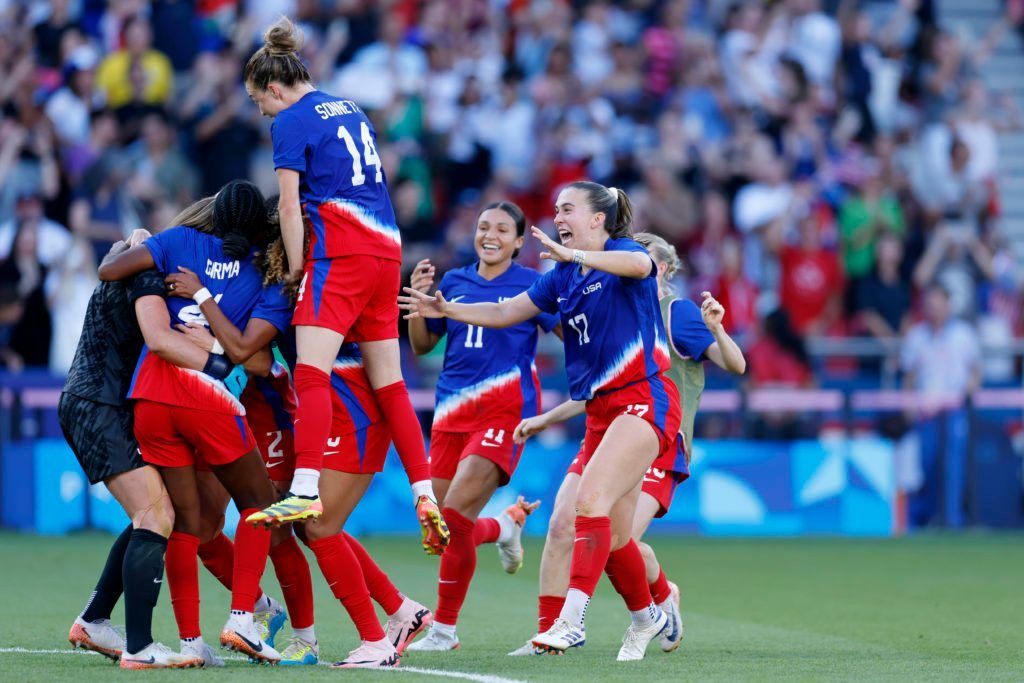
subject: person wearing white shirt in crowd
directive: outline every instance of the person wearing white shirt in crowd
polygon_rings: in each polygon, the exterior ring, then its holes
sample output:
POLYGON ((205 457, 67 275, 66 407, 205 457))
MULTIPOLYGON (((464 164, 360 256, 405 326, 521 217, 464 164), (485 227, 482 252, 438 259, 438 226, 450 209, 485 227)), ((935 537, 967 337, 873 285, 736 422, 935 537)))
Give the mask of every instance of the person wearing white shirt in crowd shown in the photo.
POLYGON ((938 519, 950 528, 961 528, 965 522, 963 501, 965 490, 968 423, 964 400, 980 384, 981 350, 979 337, 969 323, 950 316, 950 295, 940 283, 929 284, 924 294, 924 320, 910 329, 901 350, 901 364, 907 388, 918 392, 918 414, 916 427, 920 443, 921 468, 924 475, 923 485, 911 498, 909 508, 910 521, 915 526, 924 526, 935 520, 936 511, 942 510, 938 519))

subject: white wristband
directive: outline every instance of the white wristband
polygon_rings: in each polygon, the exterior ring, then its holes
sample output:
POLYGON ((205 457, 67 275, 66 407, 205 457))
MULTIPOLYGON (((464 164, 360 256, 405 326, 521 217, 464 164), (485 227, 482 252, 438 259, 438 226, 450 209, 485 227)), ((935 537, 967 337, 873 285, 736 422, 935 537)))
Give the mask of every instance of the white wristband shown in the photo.
POLYGON ((573 262, 581 266, 585 264, 586 256, 586 252, 579 250, 574 250, 572 258, 573 262))
POLYGON ((206 300, 213 298, 209 290, 205 286, 195 293, 192 297, 196 304, 201 306, 206 300))
POLYGON ((220 343, 218 339, 214 338, 213 343, 211 350, 211 353, 218 354, 224 354, 224 346, 220 343))
POLYGON ((433 492, 432 483, 430 480, 423 480, 412 483, 411 487, 414 498, 414 501, 418 500, 422 496, 427 496, 430 500, 435 501, 436 499, 433 492))

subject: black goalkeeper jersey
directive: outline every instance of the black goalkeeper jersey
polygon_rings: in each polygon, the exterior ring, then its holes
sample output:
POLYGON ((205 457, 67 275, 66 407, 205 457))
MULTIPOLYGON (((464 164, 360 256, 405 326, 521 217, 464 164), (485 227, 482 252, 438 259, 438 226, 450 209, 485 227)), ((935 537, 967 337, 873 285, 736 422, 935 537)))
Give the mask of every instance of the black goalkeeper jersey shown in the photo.
POLYGON ((143 338, 138 326, 134 310, 134 302, 143 295, 165 295, 163 275, 155 270, 148 270, 127 281, 103 282, 96 288, 89 301, 81 336, 64 389, 65 393, 105 404, 122 405, 125 401, 143 344, 143 338))

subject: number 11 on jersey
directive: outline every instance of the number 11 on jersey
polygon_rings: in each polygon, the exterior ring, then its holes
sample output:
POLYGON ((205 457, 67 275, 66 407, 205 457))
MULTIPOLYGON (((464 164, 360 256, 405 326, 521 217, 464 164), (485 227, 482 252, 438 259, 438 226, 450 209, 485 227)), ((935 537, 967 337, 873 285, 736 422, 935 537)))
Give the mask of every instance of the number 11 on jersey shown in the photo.
POLYGON ((482 348, 483 344, 482 337, 483 327, 471 325, 467 325, 467 334, 465 344, 465 348, 482 348), (474 338, 474 331, 475 333, 475 341, 474 338))

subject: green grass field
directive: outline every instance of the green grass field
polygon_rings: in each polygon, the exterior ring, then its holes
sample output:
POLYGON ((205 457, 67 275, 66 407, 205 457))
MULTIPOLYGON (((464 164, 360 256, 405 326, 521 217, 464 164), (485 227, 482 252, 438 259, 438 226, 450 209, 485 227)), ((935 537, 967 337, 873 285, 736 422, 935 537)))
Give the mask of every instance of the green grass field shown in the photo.
MULTIPOLYGON (((224 670, 143 673, 147 681, 181 676, 193 680, 270 680, 297 676, 376 681, 395 674, 403 680, 442 680, 444 671, 471 675, 477 681, 648 680, 869 679, 1024 680, 1024 536, 970 535, 874 540, 816 539, 750 540, 655 537, 654 543, 669 574, 683 587, 685 640, 679 651, 666 656, 653 646, 642 663, 620 664, 613 661, 628 618, 620 601, 604 581, 589 612, 587 647, 563 657, 510 658, 505 655, 534 633, 538 542, 528 544, 526 567, 515 577, 502 574, 493 549, 482 548, 478 572, 458 627, 463 649, 450 653, 408 653, 401 662, 404 673, 258 668, 232 660, 224 670)), ((88 595, 112 537, 91 533, 57 540, 0 533, 0 576, 4 590, 0 603, 0 679, 26 681, 65 679, 90 681, 130 675, 98 656, 65 653, 68 626, 88 595)), ((372 539, 366 544, 405 592, 433 606, 437 562, 419 552, 416 539, 372 539)), ((325 660, 339 659, 357 642, 344 613, 317 576, 318 631, 325 660)), ((228 594, 203 574, 203 627, 208 641, 215 641, 226 614, 228 594)), ((155 637, 173 646, 178 644, 166 591, 156 612, 155 637)), ((263 582, 271 595, 280 596, 272 576, 263 582)))

